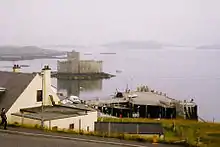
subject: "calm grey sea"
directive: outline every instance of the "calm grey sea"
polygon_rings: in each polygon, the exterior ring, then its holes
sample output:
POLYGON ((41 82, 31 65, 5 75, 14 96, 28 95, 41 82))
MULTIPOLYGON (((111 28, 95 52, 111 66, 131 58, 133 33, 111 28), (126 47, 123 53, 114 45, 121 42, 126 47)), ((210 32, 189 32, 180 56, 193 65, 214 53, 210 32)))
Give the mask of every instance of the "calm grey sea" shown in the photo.
MULTIPOLYGON (((172 48, 156 50, 140 50, 135 49, 131 50, 111 50, 111 52, 116 52, 116 55, 101 55, 100 52, 110 52, 105 48, 87 49, 86 48, 78 50, 82 52, 82 59, 87 59, 104 60, 104 71, 117 75, 116 77, 109 80, 87 81, 79 82, 81 81, 58 81, 53 78, 53 85, 57 87, 61 91, 71 94, 78 95, 83 99, 93 99, 97 97, 105 98, 113 94, 117 88, 118 89, 125 90, 127 83, 131 90, 142 84, 147 85, 153 89, 167 93, 171 97, 182 100, 187 99, 194 98, 199 107, 199 115, 206 120, 212 120, 214 116, 216 121, 220 121, 219 104, 220 106, 220 50, 197 50, 193 48, 172 48), (83 55, 83 53, 93 53, 89 56, 83 55), (116 73, 116 70, 121 70, 121 73, 116 73)), ((50 60, 46 59, 44 60, 18 61, 14 63, 23 64, 29 64, 30 68, 23 68, 22 71, 27 72, 40 71, 42 66, 45 64, 49 64, 53 70, 56 70, 56 60, 50 60)), ((3 68, 4 65, 12 65, 14 62, 0 62, 1 70, 12 70, 9 68, 3 68)))

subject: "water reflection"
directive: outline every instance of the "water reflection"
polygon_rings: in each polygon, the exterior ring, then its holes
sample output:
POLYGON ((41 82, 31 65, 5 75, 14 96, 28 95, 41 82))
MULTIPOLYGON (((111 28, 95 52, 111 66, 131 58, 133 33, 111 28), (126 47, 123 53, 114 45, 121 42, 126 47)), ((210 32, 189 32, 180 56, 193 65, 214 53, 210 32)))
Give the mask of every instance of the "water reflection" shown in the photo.
POLYGON ((79 96, 80 96, 80 92, 83 91, 91 91, 102 90, 102 79, 94 80, 59 80, 61 79, 57 80, 57 88, 59 92, 63 92, 68 96, 72 95, 79 96))

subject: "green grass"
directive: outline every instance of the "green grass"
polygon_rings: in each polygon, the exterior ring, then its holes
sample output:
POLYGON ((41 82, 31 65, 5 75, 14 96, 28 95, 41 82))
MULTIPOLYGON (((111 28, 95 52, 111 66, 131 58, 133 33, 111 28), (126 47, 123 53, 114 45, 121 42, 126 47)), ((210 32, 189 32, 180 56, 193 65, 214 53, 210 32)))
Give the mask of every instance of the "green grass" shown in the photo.
MULTIPOLYGON (((218 123, 206 123, 194 121, 180 119, 174 120, 154 120, 150 119, 132 118, 99 118, 98 121, 109 122, 149 122, 153 123, 154 122, 161 122, 164 129, 164 138, 158 138, 158 142, 160 143, 173 144, 181 144, 185 146, 191 146, 212 147, 219 147, 220 143, 220 124, 218 123), (198 138, 200 138, 201 142, 198 146, 197 142, 198 138), (172 127, 174 122, 175 126, 175 129, 172 127)), ((106 137, 122 139, 127 140, 133 140, 143 142, 153 142, 153 137, 151 136, 136 135, 126 134, 109 134, 105 132, 90 132, 75 130, 57 129, 59 130, 50 130, 47 128, 43 128, 45 131, 63 133, 67 133, 85 135, 93 136, 106 137)), ((17 123, 15 124, 9 124, 10 126, 15 127, 22 127, 32 129, 43 129, 38 125, 21 125, 17 123)))
POLYGON ((206 123, 195 121, 179 119, 175 120, 158 120, 135 118, 121 118, 123 119, 115 118, 99 118, 98 121, 111 122, 161 122, 165 132, 165 136, 164 141, 167 142, 174 142, 184 140, 186 140, 187 144, 188 144, 192 146, 198 145, 197 144, 198 137, 201 141, 201 142, 199 146, 203 146, 214 147, 220 146, 220 124, 218 123, 206 123), (172 126, 173 122, 175 125, 175 130, 172 126))

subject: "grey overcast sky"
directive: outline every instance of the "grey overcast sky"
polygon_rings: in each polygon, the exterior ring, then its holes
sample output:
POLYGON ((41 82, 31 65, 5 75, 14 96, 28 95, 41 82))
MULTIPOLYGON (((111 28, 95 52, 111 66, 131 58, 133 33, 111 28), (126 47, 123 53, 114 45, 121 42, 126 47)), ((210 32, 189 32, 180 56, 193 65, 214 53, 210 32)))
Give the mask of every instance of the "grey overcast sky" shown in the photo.
POLYGON ((220 44, 220 0, 0 0, 0 45, 40 45, 63 44, 83 45, 96 44, 102 44, 107 42, 111 42, 125 40, 153 40, 178 44, 188 44, 192 45, 211 44, 220 44))

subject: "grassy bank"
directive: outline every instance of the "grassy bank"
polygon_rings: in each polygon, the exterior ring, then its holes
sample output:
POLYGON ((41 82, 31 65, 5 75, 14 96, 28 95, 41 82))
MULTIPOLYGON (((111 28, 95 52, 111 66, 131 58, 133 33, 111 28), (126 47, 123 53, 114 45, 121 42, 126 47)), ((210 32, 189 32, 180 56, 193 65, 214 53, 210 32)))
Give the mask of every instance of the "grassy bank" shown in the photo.
POLYGON ((99 118, 98 122, 99 121, 110 122, 155 122, 161 122, 163 126, 165 134, 164 142, 174 142, 182 140, 185 140, 189 145, 194 146, 201 146, 215 147, 219 147, 220 145, 220 124, 218 123, 206 123, 194 121, 186 120, 154 120, 150 119, 132 118, 124 118, 120 119, 116 118, 99 118), (199 142, 201 143, 198 145, 198 141, 199 142), (174 128, 173 126, 174 123, 174 128))
MULTIPOLYGON (((158 143, 173 144, 177 144, 185 146, 189 146, 196 147, 194 146, 209 147, 219 147, 220 145, 220 124, 216 123, 204 123, 195 121, 183 120, 160 120, 144 119, 136 118, 138 119, 128 118, 121 118, 123 119, 115 118, 99 118, 98 121, 111 122, 152 122, 161 122, 164 129, 165 135, 164 133, 164 138, 158 138, 157 141, 158 143), (198 144, 198 139, 200 140, 200 144, 198 144), (173 124, 175 124, 175 127, 173 127, 173 124)), ((93 136, 106 137, 122 139, 127 140, 133 140, 141 142, 153 142, 153 139, 154 140, 152 136, 146 136, 126 134, 117 134, 117 133, 109 135, 107 132, 103 133, 99 132, 91 132, 75 130, 60 129, 58 130, 49 130, 48 128, 44 128, 44 131, 52 132, 65 133, 76 134, 93 136)), ((42 129, 40 126, 36 125, 35 126, 29 125, 10 124, 10 126, 15 127, 22 127, 32 129, 42 129)))

